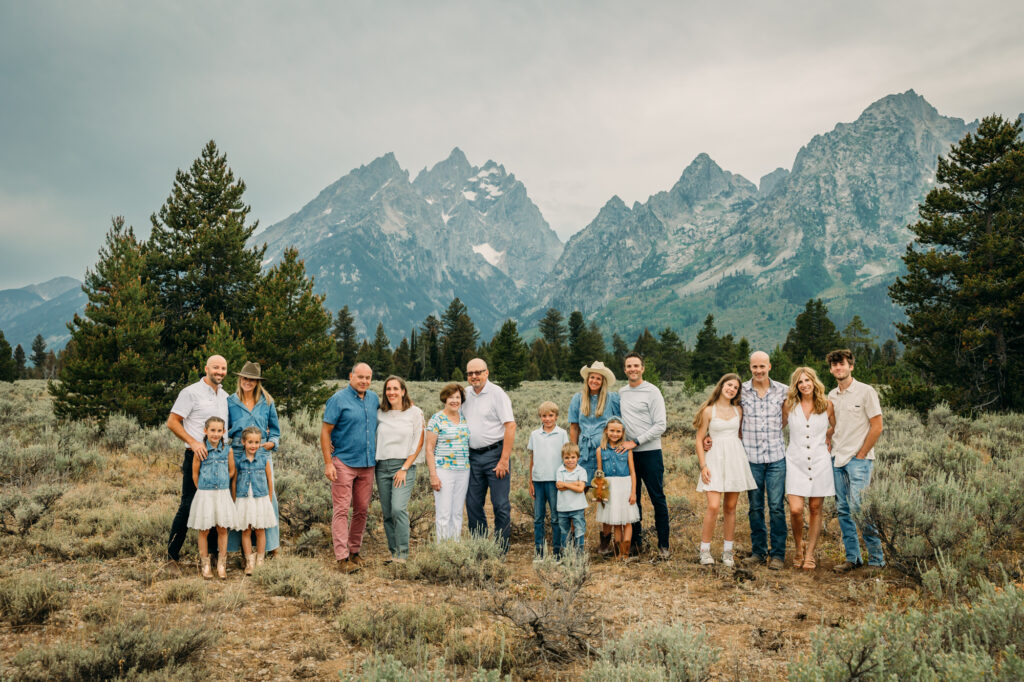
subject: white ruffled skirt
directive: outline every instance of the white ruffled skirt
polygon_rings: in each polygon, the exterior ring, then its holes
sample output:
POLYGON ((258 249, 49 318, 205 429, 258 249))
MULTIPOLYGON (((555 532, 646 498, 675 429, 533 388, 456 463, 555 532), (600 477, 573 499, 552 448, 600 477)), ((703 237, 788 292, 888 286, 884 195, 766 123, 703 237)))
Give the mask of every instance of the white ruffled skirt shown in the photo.
POLYGON ((198 490, 193 499, 187 524, 189 528, 200 530, 208 530, 217 526, 230 529, 236 527, 236 507, 231 498, 231 493, 226 489, 218 490, 198 490))
POLYGON ((640 520, 639 507, 635 504, 629 504, 630 490, 632 484, 630 476, 622 477, 606 477, 609 487, 609 500, 604 503, 597 503, 596 522, 612 525, 620 525, 631 524, 640 520))
POLYGON ((259 497, 238 497, 235 502, 236 514, 236 530, 243 531, 250 526, 255 529, 264 529, 279 525, 273 507, 270 495, 259 497))

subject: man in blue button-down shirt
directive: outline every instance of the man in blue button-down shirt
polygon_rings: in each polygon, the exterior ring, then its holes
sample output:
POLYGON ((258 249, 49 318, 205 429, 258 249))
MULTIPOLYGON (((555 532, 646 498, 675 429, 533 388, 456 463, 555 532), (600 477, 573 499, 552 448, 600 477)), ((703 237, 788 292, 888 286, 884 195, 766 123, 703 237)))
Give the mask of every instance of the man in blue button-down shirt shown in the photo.
POLYGON ((320 443, 325 465, 325 475, 331 483, 333 504, 332 533, 334 550, 339 570, 350 573, 358 570, 361 560, 359 555, 374 478, 378 396, 369 389, 372 378, 372 369, 365 363, 357 363, 349 374, 349 386, 335 393, 326 403, 320 438, 320 443), (348 519, 350 505, 352 509, 351 524, 348 519))

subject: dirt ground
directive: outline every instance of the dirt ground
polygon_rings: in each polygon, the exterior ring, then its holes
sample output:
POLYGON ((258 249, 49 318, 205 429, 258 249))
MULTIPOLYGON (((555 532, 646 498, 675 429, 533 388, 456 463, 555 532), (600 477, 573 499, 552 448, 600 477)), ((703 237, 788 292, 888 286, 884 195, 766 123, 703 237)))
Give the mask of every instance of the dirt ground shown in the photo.
MULTIPOLYGON (((665 476, 668 495, 686 497, 690 508, 672 519, 671 559, 655 560, 652 554, 626 563, 593 558, 590 593, 603 602, 602 612, 608 637, 648 622, 680 622, 703 627, 723 653, 714 668, 715 679, 782 679, 789 661, 810 650, 810 635, 817 628, 857 620, 869 611, 898 605, 912 590, 893 573, 834 575, 830 568, 843 557, 835 519, 829 520, 818 555, 820 567, 814 572, 793 570, 788 555, 785 570, 773 572, 762 566, 749 571, 699 567, 695 558, 704 501, 686 475, 665 476)), ((354 671, 370 652, 348 645, 330 616, 311 613, 298 599, 268 596, 232 564, 228 580, 203 582, 204 600, 165 604, 169 576, 156 558, 62 562, 51 558, 20 555, 3 561, 3 571, 47 569, 79 586, 69 606, 53 615, 46 624, 0 630, 0 654, 6 666, 22 647, 33 644, 71 643, 83 640, 85 606, 109 598, 121 617, 142 611, 152 622, 177 623, 200 619, 223 634, 213 650, 204 655, 203 664, 215 679, 337 679, 338 671, 354 671)), ((393 602, 479 606, 485 591, 395 579, 383 560, 387 553, 382 529, 378 527, 365 541, 363 553, 369 565, 349 579, 347 605, 393 602)), ((532 566, 532 519, 513 509, 513 545, 508 557, 511 590, 538 582, 532 566)), ((750 550, 745 496, 741 496, 737 522, 737 551, 742 556, 750 550)), ((580 679, 583 668, 576 666, 532 674, 533 679, 580 679)), ((146 480, 163 475, 156 465, 128 475, 146 480)), ((596 524, 588 521, 588 548, 597 544, 596 524)), ((721 526, 712 547, 716 558, 721 554, 721 526)), ((425 531, 414 536, 412 552, 428 538, 425 531)), ((333 570, 334 559, 324 551, 323 571, 333 570)), ((645 526, 653 519, 649 504, 645 504, 645 526)), ((665 448, 684 448, 683 442, 669 440, 665 448)))

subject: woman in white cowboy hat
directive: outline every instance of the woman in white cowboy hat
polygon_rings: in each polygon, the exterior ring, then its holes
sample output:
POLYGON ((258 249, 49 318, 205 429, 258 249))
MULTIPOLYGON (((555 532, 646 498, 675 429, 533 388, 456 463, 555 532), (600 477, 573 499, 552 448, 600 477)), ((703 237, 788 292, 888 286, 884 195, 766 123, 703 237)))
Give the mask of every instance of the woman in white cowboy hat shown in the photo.
MULTIPOLYGON (((235 458, 244 457, 244 447, 242 443, 241 434, 245 428, 252 426, 260 428, 262 435, 261 447, 272 453, 280 443, 280 430, 277 411, 273 399, 263 385, 260 363, 246 362, 241 371, 237 373, 238 381, 236 393, 228 397, 228 438, 231 443, 235 458)), ((265 530, 266 542, 266 553, 276 551, 280 543, 280 533, 279 524, 265 530)), ((232 530, 228 538, 228 553, 242 549, 241 532, 232 530)), ((263 555, 252 557, 246 556, 247 564, 252 562, 263 564, 263 555)), ((279 518, 278 501, 275 494, 271 500, 275 515, 279 518)), ((272 472, 273 468, 272 458, 268 456, 272 472)))
MULTIPOLYGON (((582 367, 580 373, 583 380, 583 389, 572 397, 569 409, 569 439, 580 448, 579 466, 587 472, 587 484, 589 487, 596 469, 596 451, 600 444, 605 426, 611 417, 621 418, 620 405, 618 393, 608 390, 617 382, 614 373, 600 361, 594 361, 591 365, 582 367)), ((600 551, 610 551, 610 532, 607 537, 602 532, 600 551)))

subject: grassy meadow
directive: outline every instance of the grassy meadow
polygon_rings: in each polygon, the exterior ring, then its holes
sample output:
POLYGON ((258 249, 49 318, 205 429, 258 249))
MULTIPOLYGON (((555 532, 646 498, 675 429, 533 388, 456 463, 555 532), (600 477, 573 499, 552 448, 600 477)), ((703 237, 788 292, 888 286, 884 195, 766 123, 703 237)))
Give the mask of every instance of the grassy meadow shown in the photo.
MULTIPOLYGON (((331 503, 318 446, 319 414, 285 420, 275 466, 282 521, 282 551, 249 579, 233 556, 226 581, 204 581, 198 575, 195 534, 186 544, 181 578, 164 571, 165 542, 179 497, 181 446, 165 428, 141 429, 132 418, 114 417, 102 433, 86 424, 56 422, 44 381, 20 381, 0 389, 0 680, 189 679, 503 680, 924 679, 1024 679, 1024 599, 1020 548, 1024 516, 1024 414, 992 415, 971 422, 938 407, 924 422, 910 412, 888 410, 864 512, 880 529, 889 566, 884 571, 835 576, 830 567, 844 560, 832 503, 828 503, 817 572, 790 570, 702 568, 695 562, 703 499, 697 492, 692 417, 705 394, 675 383, 664 388, 669 426, 664 444, 673 558, 660 562, 653 553, 625 564, 594 557, 533 563, 532 502, 527 491, 528 433, 539 424, 534 410, 542 400, 554 400, 565 411, 578 384, 529 381, 511 395, 519 427, 513 459, 513 531, 511 552, 503 558, 487 540, 432 544, 433 503, 424 466, 418 474, 410 510, 413 528, 410 562, 385 565, 387 551, 375 492, 363 549, 368 565, 351 577, 334 572, 329 529, 331 503)), ((429 415, 440 408, 438 382, 410 384, 411 397, 429 415)), ((741 496, 737 527, 738 555, 750 550, 745 496, 741 496)), ((588 526, 588 548, 597 543, 593 521, 588 526)), ((720 526, 712 551, 721 552, 720 526)))

